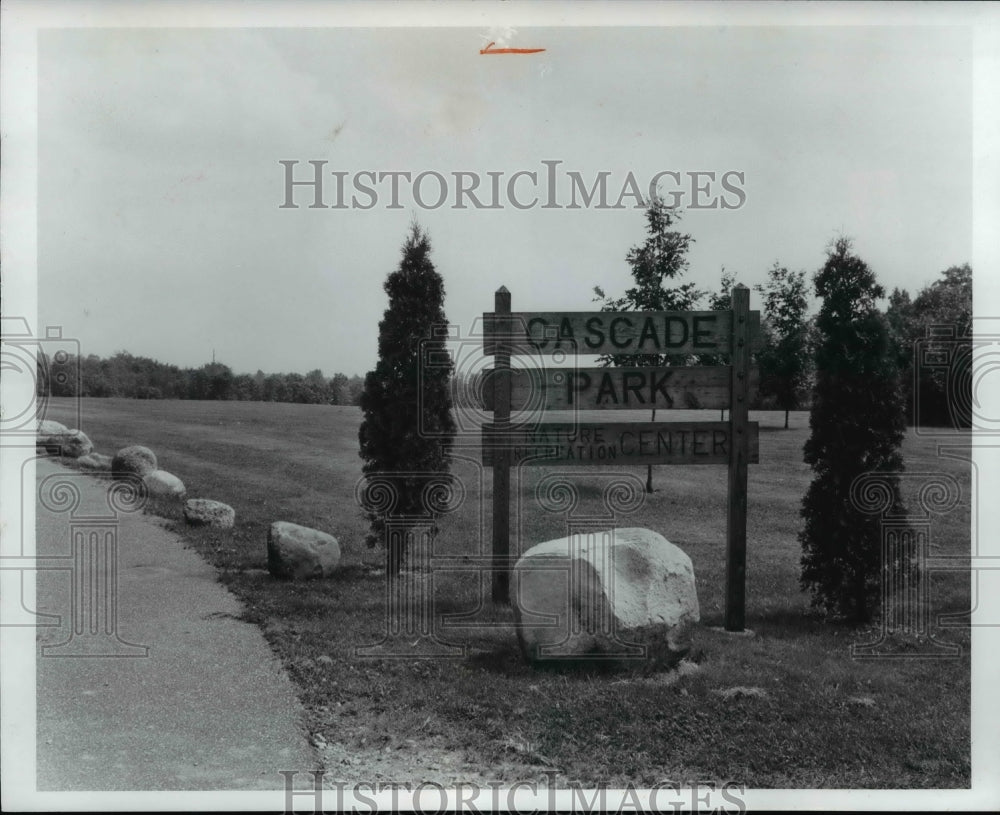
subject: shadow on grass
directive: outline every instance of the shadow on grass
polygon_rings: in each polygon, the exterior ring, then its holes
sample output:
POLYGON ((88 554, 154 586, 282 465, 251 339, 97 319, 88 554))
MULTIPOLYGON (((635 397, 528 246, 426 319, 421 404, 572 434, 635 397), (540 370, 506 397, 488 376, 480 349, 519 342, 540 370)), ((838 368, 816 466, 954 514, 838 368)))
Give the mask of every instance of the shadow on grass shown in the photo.
POLYGON ((516 641, 498 643, 488 650, 475 649, 465 660, 468 667, 490 673, 499 674, 505 676, 527 676, 531 670, 525 661, 516 641))
POLYGON ((527 661, 516 642, 499 644, 490 650, 473 652, 466 660, 467 666, 488 673, 521 678, 555 676, 585 680, 597 677, 617 676, 630 673, 634 670, 611 661, 584 657, 563 659, 532 663, 527 661))
POLYGON ((475 650, 466 660, 467 667, 508 677, 530 678, 557 677, 582 681, 603 678, 629 679, 669 673, 675 670, 682 660, 699 663, 704 659, 704 653, 700 648, 681 653, 674 653, 668 658, 649 660, 644 657, 632 659, 608 658, 593 654, 539 661, 532 661, 527 658, 513 637, 503 642, 495 643, 491 648, 475 650))
MULTIPOLYGON (((753 631, 756 636, 765 636, 777 639, 792 638, 808 635, 828 634, 834 628, 841 630, 850 630, 849 626, 828 620, 818 613, 807 609, 795 608, 781 608, 750 616, 746 619, 745 628, 753 631)), ((725 618, 721 613, 702 617, 701 624, 702 629, 721 629, 710 633, 729 634, 721 630, 725 628, 725 618)))

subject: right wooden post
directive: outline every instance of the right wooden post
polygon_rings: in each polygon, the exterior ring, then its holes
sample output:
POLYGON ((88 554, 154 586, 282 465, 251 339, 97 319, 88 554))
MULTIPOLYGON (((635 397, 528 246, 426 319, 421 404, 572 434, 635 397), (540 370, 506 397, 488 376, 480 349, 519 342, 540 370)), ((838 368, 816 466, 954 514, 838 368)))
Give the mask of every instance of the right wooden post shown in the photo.
POLYGON ((728 479, 727 553, 726 578, 725 627, 727 631, 743 631, 745 626, 746 534, 748 467, 748 413, 751 346, 749 312, 749 289, 741 284, 732 289, 732 311, 733 327, 730 360, 732 376, 730 419, 730 457, 728 479))
POLYGON ((494 400, 494 426, 500 447, 495 453, 493 469, 493 498, 492 599, 495 604, 509 604, 510 562, 510 467, 509 449, 511 377, 510 368, 512 326, 510 317, 511 307, 511 293, 502 285, 496 292, 494 305, 496 346, 493 378, 494 400))

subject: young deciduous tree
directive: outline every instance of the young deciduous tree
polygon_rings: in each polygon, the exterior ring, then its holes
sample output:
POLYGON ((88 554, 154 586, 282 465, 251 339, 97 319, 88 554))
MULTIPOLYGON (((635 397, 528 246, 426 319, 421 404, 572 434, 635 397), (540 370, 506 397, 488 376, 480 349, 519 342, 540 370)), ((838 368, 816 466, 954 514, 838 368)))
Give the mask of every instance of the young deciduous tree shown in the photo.
MULTIPOLYGON (((718 291, 709 294, 709 309, 715 311, 726 311, 732 309, 732 289, 737 283, 736 274, 728 271, 723 267, 721 272, 720 287, 718 291)), ((723 355, 715 355, 701 354, 699 358, 699 365, 728 365, 728 357, 723 355)), ((720 421, 725 418, 725 409, 721 409, 720 414, 720 421)))
MULTIPOLYGON (((359 432, 360 452, 364 474, 387 473, 400 499, 392 511, 398 515, 424 515, 431 511, 421 497, 425 483, 419 475, 447 471, 456 426, 451 411, 450 364, 421 365, 421 353, 425 359, 449 359, 443 337, 432 329, 446 324, 443 281, 430 259, 431 246, 427 234, 414 224, 403 246, 400 266, 387 277, 384 287, 390 302, 379 327, 377 367, 366 376, 360 402, 364 418, 359 432)), ((387 549, 387 573, 396 576, 405 560, 404 541, 395 537, 387 549)), ((373 546, 384 540, 385 516, 373 510, 367 514, 372 525, 367 542, 373 546)))
POLYGON ((805 271, 792 272, 776 263, 768 272, 768 284, 755 286, 755 290, 763 296, 764 314, 769 329, 765 332, 768 340, 758 356, 761 372, 761 391, 776 398, 777 405, 785 412, 784 428, 788 429, 789 411, 797 407, 801 391, 807 380, 809 369, 806 312, 808 307, 805 271))
MULTIPOLYGON (((686 254, 693 240, 690 235, 671 228, 680 217, 679 212, 669 207, 659 195, 650 200, 645 213, 647 237, 643 243, 632 247, 626 256, 636 285, 625 292, 624 296, 617 298, 608 297, 600 287, 594 287, 595 299, 602 303, 602 311, 691 311, 703 295, 692 282, 670 287, 669 283, 682 276, 688 269, 686 254)), ((600 364, 607 366, 662 366, 674 364, 686 364, 690 361, 684 356, 651 354, 633 354, 629 355, 606 355, 599 358, 600 364)), ((652 492, 652 465, 647 468, 646 492, 652 492)), ((651 416, 655 421, 655 408, 651 416)))
MULTIPOLYGON (((811 434, 804 447, 804 458, 816 474, 801 504, 805 525, 799 536, 803 548, 801 586, 811 591, 813 605, 858 624, 869 621, 874 613, 883 573, 880 518, 865 513, 851 501, 850 489, 855 477, 868 472, 882 473, 884 486, 891 494, 891 505, 901 510, 898 474, 904 465, 899 450, 905 431, 904 410, 899 391, 896 361, 885 321, 875 302, 885 294, 869 267, 852 252, 850 241, 841 237, 828 252, 827 262, 814 278, 815 292, 823 300, 817 319, 816 373, 810 418, 811 434)), ((903 563, 887 564, 888 569, 900 569, 903 563)))

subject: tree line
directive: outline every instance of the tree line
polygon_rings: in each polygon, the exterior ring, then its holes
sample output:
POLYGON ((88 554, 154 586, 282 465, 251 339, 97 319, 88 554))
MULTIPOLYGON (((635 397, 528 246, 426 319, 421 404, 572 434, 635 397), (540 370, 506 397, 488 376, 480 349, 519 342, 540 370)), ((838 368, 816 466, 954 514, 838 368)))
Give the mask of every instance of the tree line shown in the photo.
POLYGON ((199 368, 184 368, 121 351, 108 358, 91 355, 61 359, 54 367, 53 360, 39 353, 37 379, 39 395, 131 398, 254 401, 341 405, 359 405, 364 382, 361 376, 339 373, 327 378, 319 368, 304 375, 297 373, 265 373, 259 369, 255 374, 234 374, 230 367, 220 362, 207 363, 199 368))
MULTIPOLYGON (((947 268, 913 297, 906 290, 895 288, 882 311, 898 372, 908 425, 969 427, 971 419, 972 271, 968 263, 947 268)), ((810 408, 816 375, 816 354, 822 338, 814 315, 809 315, 809 281, 805 270, 793 271, 776 260, 767 273, 766 283, 755 285, 762 313, 762 346, 753 359, 760 372, 760 389, 750 406, 752 410, 784 410, 787 429, 789 411, 810 408)), ((705 306, 712 310, 728 310, 731 304, 730 293, 739 276, 723 268, 718 290, 702 290, 691 282, 680 282, 688 269, 687 255, 694 238, 676 229, 681 213, 654 198, 646 210, 646 241, 631 248, 626 256, 635 284, 619 297, 608 296, 599 285, 594 287, 595 299, 605 311, 647 311, 694 310, 705 306)), ((725 357, 646 355, 601 357, 602 365, 725 365, 725 357)))
MULTIPOLYGON (((937 279, 921 288, 914 298, 905 290, 895 287, 884 310, 876 302, 884 297, 883 289, 871 306, 886 329, 888 348, 896 367, 906 426, 970 428, 971 424, 972 306, 972 270, 968 263, 941 271, 937 279)), ((785 411, 785 428, 788 424, 788 410, 811 409, 816 382, 817 354, 824 336, 817 324, 818 315, 808 315, 806 271, 793 272, 777 263, 768 272, 768 283, 753 287, 763 297, 763 347, 754 357, 760 371, 760 391, 751 409, 785 411)), ((718 293, 712 297, 711 308, 729 308, 718 293)), ((735 277, 723 275, 723 291, 727 291, 735 277)))

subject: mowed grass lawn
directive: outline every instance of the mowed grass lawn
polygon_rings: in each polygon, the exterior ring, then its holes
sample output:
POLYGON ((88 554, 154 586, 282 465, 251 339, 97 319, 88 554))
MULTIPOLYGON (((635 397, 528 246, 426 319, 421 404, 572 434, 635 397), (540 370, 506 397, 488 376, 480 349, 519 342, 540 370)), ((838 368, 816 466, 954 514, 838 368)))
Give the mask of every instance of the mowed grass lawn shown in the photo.
MULTIPOLYGON (((930 578, 931 632, 937 640, 961 646, 961 657, 945 659, 852 659, 849 645, 877 640, 877 630, 860 631, 822 622, 799 589, 799 504, 812 474, 801 458, 809 414, 795 413, 786 432, 781 413, 750 414, 760 425, 760 464, 750 466, 747 577, 747 625, 757 636, 740 638, 710 629, 723 623, 727 470, 716 466, 655 467, 655 490, 637 510, 618 516, 617 525, 653 528, 687 552, 694 563, 702 617, 690 659, 699 667, 681 674, 532 669, 521 660, 509 610, 489 603, 489 583, 465 572, 434 574, 435 612, 466 616, 472 627, 449 628, 438 618, 438 636, 467 648, 458 659, 395 660, 358 658, 354 649, 380 642, 387 627, 381 552, 364 546, 366 524, 354 494, 361 471, 357 440, 358 408, 261 403, 84 399, 80 425, 101 453, 140 443, 155 450, 161 467, 184 480, 190 497, 218 498, 236 508, 236 528, 226 532, 185 528, 178 509, 161 509, 194 547, 219 569, 220 579, 245 602, 247 620, 260 625, 298 685, 312 732, 362 764, 333 767, 331 775, 373 780, 389 772, 364 763, 374 755, 455 756, 454 779, 473 772, 508 781, 556 771, 558 783, 650 786, 665 779, 731 781, 752 788, 957 788, 970 784, 970 699, 969 628, 935 626, 936 614, 969 610, 971 581, 966 573, 936 573, 930 578), (278 519, 327 530, 341 542, 344 567, 336 578, 300 584, 275 580, 265 571, 268 526, 278 519)), ((452 467, 467 489, 464 505, 442 520, 435 552, 458 556, 489 552, 492 478, 471 446, 452 467)), ((937 456, 937 440, 909 432, 903 449, 908 473, 950 473, 963 487, 958 507, 932 522, 932 555, 967 554, 970 544, 970 466, 958 459, 937 456)), ((532 491, 552 468, 530 468, 519 483, 514 548, 565 535, 568 516, 543 510, 532 491)), ((578 517, 606 513, 601 492, 617 472, 645 478, 645 468, 590 467, 570 475, 581 496, 578 517)), ((896 635, 886 650, 915 657, 928 647, 912 635, 896 635)), ((75 424, 73 402, 53 399, 46 417, 75 424)), ((718 420, 716 412, 675 412, 670 420, 718 420)), ((617 414, 614 420, 648 420, 648 414, 617 414)), ((904 495, 916 507, 915 491, 904 495)))

